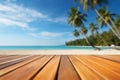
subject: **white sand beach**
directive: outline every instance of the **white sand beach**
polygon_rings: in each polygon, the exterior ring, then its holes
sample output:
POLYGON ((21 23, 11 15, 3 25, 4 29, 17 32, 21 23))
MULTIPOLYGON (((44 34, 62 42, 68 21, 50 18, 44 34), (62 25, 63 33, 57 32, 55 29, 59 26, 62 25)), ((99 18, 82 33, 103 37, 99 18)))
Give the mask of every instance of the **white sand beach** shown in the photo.
POLYGON ((102 51, 94 50, 0 50, 0 55, 120 55, 120 50, 117 50, 109 49, 107 50, 100 50, 102 51))

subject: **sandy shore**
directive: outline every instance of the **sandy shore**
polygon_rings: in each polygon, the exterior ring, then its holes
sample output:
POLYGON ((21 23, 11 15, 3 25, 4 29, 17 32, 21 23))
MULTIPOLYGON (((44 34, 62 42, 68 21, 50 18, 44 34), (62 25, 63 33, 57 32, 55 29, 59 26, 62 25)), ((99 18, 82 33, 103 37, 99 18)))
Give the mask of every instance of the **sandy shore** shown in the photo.
POLYGON ((119 50, 115 50, 109 49, 111 50, 103 50, 99 51, 95 50, 0 50, 0 55, 120 55, 120 51, 119 50))

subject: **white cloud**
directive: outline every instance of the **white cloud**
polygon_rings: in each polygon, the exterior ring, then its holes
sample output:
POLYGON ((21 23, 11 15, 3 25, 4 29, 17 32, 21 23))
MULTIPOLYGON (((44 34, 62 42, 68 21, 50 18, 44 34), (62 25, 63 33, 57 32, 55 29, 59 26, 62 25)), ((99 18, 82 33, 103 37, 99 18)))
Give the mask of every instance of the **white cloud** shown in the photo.
POLYGON ((11 0, 7 0, 7 3, 0 3, 0 19, 1 17, 0 22, 0 24, 4 24, 8 26, 17 26, 19 27, 28 29, 28 26, 30 29, 29 23, 33 22, 34 21, 40 20, 41 21, 56 22, 58 22, 56 23, 65 22, 65 18, 64 17, 54 18, 50 18, 46 15, 33 9, 26 8, 21 5, 18 5, 11 3, 11 0))
POLYGON ((23 22, 13 21, 9 19, 5 18, 0 18, 0 23, 5 25, 8 26, 15 26, 13 25, 18 26, 19 26, 23 28, 28 28, 28 25, 27 24, 23 22))
POLYGON ((68 20, 64 17, 58 17, 56 18, 48 18, 47 21, 58 23, 66 23, 67 21, 65 20, 68 20))
MULTIPOLYGON (((35 30, 32 25, 32 23, 36 22, 37 21, 45 21, 47 24, 47 22, 58 23, 64 23, 66 22, 66 18, 64 17, 51 17, 47 15, 45 15, 49 13, 45 12, 47 13, 45 14, 41 12, 42 11, 37 11, 37 10, 24 7, 21 3, 21 5, 14 4, 16 3, 12 2, 17 0, 4 0, 7 2, 0 2, 0 28, 1 26, 5 27, 3 26, 12 27, 17 27, 28 30, 35 30)), ((66 35, 69 36, 69 32, 55 32, 41 31, 43 32, 34 33, 30 33, 29 31, 29 35, 32 35, 30 36, 26 36, 24 37, 18 38, 14 41, 12 37, 11 41, 10 40, 9 38, 8 39, 3 39, 4 44, 11 44, 9 45, 13 44, 16 40, 17 41, 18 39, 18 42, 15 43, 16 45, 17 43, 20 44, 25 44, 25 43, 29 45, 29 44, 33 43, 31 44, 37 44, 37 45, 41 44, 45 45, 46 43, 46 45, 50 44, 50 45, 54 44, 65 43, 63 42, 69 39, 65 37, 66 35), (33 36, 37 38, 34 38, 30 37, 33 36), (27 40, 27 41, 23 39, 26 38, 27 40), (34 39, 36 40, 35 41, 31 41, 34 39), (59 41, 58 43, 58 39, 60 39, 59 41), (21 40, 20 42, 19 40, 21 40), (13 43, 10 43, 12 42, 13 42, 13 43), (28 38, 29 37, 31 38, 28 38), (5 41, 6 40, 8 41, 5 41)), ((6 37, 11 37, 9 35, 6 37)), ((15 39, 16 37, 16 36, 14 37, 15 39)), ((36 26, 35 28, 37 28, 36 26)), ((2 37, 4 38, 4 36, 2 37)), ((18 37, 20 37, 19 35, 18 37)))
POLYGON ((30 33, 29 35, 33 36, 34 37, 45 37, 50 38, 53 37, 51 38, 55 37, 53 38, 64 36, 69 34, 71 32, 54 32, 42 31, 44 32, 36 33, 30 33))
POLYGON ((44 19, 48 17, 44 15, 43 14, 32 9, 23 8, 22 6, 12 5, 1 5, 0 3, 0 15, 3 17, 8 18, 12 20, 21 21, 27 22, 31 22, 37 19, 37 18, 40 19, 44 19))
POLYGON ((76 39, 75 38, 75 37, 70 35, 73 33, 69 32, 53 32, 43 31, 45 32, 35 33, 29 33, 30 36, 35 37, 36 40, 37 38, 38 42, 38 46, 39 44, 42 45, 62 45, 66 42, 72 40, 76 39))
POLYGON ((66 33, 61 33, 49 32, 42 32, 38 34, 42 35, 41 36, 51 37, 55 37, 62 36, 66 33))
POLYGON ((66 23, 67 21, 68 20, 64 17, 57 17, 59 18, 55 18, 56 23, 57 22, 61 22, 66 23))
POLYGON ((30 22, 34 21, 38 19, 44 19, 48 17, 43 14, 37 11, 32 9, 24 8, 24 7, 13 4, 0 4, 0 17, 3 18, 5 19, 2 20, 6 19, 6 18, 9 19, 9 22, 13 22, 11 24, 14 22, 23 22, 27 24, 30 22))
POLYGON ((26 29, 32 31, 37 30, 34 28, 30 28, 28 24, 25 22, 16 21, 5 18, 0 18, 0 24, 5 26, 12 27, 17 26, 23 29, 26 29))
POLYGON ((17 0, 7 0, 5 1, 8 2, 12 2, 13 1, 13 2, 17 0))

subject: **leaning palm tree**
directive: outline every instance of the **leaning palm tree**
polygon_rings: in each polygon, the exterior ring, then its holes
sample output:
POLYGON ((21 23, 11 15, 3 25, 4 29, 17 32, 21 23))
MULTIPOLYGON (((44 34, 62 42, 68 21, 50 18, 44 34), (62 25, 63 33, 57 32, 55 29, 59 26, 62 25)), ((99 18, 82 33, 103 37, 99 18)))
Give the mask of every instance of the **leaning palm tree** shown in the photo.
POLYGON ((119 32, 120 32, 120 16, 117 16, 116 21, 115 19, 115 24, 119 32))
POLYGON ((99 29, 97 26, 97 24, 91 23, 90 26, 89 30, 90 29, 92 34, 94 34, 95 31, 97 35, 98 33, 99 38, 103 41, 106 46, 108 46, 108 44, 106 42, 99 33, 98 29, 99 29))
POLYGON ((75 28, 77 28, 84 24, 83 22, 86 21, 85 16, 86 18, 86 14, 83 14, 76 9, 75 8, 71 8, 70 11, 68 18, 68 24, 72 25, 70 26, 74 25, 75 28))
POLYGON ((92 34, 94 35, 94 32, 99 28, 95 26, 97 26, 97 25, 93 23, 90 23, 89 27, 90 26, 89 28, 92 34))
POLYGON ((120 33, 116 25, 115 26, 115 21, 113 17, 117 15, 109 11, 107 11, 106 7, 105 10, 106 8, 105 12, 106 10, 106 15, 105 15, 108 19, 108 20, 113 28, 115 30, 119 37, 120 37, 120 33))
POLYGON ((88 31, 83 25, 80 30, 81 34, 83 35, 85 39, 89 46, 90 45, 91 45, 86 35, 88 31))
POLYGON ((100 6, 106 4, 104 5, 108 4, 108 0, 74 0, 75 2, 80 1, 80 4, 82 4, 84 9, 84 10, 88 11, 90 8, 95 9, 96 9, 97 6, 100 6))
MULTIPOLYGON (((68 17, 68 24, 70 24, 70 25, 74 25, 75 28, 77 28, 77 30, 74 31, 74 34, 76 36, 80 35, 78 34, 78 31, 76 31, 81 28, 82 31, 81 32, 85 36, 86 31, 85 28, 83 28, 84 25, 84 21, 86 21, 85 17, 86 17, 86 14, 83 14, 80 12, 77 9, 73 8, 70 9, 69 17, 68 17), (82 28, 81 27, 82 27, 82 28), (84 30, 85 30, 85 31, 84 30), (84 32, 84 33, 83 32, 84 32)), ((90 43, 87 38, 85 37, 87 42, 90 45, 90 43)), ((96 49, 100 49, 93 46, 92 44, 92 47, 96 48, 96 49)))
POLYGON ((90 8, 94 9, 99 16, 99 13, 96 7, 99 6, 108 4, 108 0, 74 0, 75 2, 80 1, 80 4, 82 4, 85 11, 89 11, 90 8))
POLYGON ((74 30, 73 34, 76 38, 77 37, 80 35, 80 32, 84 37, 88 45, 92 45, 91 44, 88 39, 86 35, 88 31, 83 25, 80 29, 80 31, 79 31, 76 29, 74 30))
MULTIPOLYGON (((109 26, 110 26, 110 28, 116 36, 120 39, 120 36, 117 35, 119 35, 118 31, 117 32, 113 30, 113 29, 111 26, 103 17, 99 12, 97 9, 97 6, 102 6, 100 5, 108 4, 108 0, 74 0, 75 2, 80 1, 80 2, 83 6, 84 10, 87 11, 91 8, 94 9, 97 14, 100 18, 101 19, 109 26)), ((115 26, 113 23, 112 21, 113 26, 115 26)), ((116 28, 114 27, 115 30, 117 30, 116 28)), ((80 7, 80 6, 79 5, 79 7, 80 7)))
POLYGON ((79 31, 75 29, 73 33, 74 36, 77 37, 80 35, 79 31))
POLYGON ((80 31, 81 33, 84 37, 88 45, 90 45, 94 48, 98 50, 100 50, 100 48, 96 47, 90 43, 86 35, 88 31, 84 26, 82 26, 80 31))
POLYGON ((118 30, 113 22, 114 19, 113 19, 113 16, 116 15, 109 11, 107 11, 106 7, 102 7, 101 9, 98 10, 99 13, 102 16, 102 18, 99 16, 97 17, 99 25, 102 25, 103 26, 105 25, 105 26, 108 25, 109 27, 112 31, 120 39, 120 35, 118 30), (104 18, 102 19, 102 18, 104 18), (103 20, 104 19, 104 20, 103 20))

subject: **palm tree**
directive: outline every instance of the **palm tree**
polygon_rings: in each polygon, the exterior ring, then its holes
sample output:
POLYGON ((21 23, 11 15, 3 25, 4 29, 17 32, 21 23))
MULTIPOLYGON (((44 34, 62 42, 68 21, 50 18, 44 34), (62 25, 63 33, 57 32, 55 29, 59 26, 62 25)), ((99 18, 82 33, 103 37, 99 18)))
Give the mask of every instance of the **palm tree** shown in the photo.
POLYGON ((71 7, 70 12, 68 18, 68 24, 73 25, 74 25, 75 28, 77 28, 84 24, 83 21, 86 21, 85 16, 86 18, 86 14, 83 14, 80 12, 76 10, 78 9, 72 8, 71 7))
POLYGON ((97 5, 100 6, 106 4, 108 4, 108 0, 73 0, 76 2, 80 1, 80 4, 82 4, 84 9, 84 10, 89 11, 90 8, 95 9, 96 9, 97 5))
MULTIPOLYGON (((97 14, 100 18, 101 19, 109 26, 110 26, 110 28, 116 36, 120 39, 120 36, 118 36, 119 34, 114 24, 113 23, 113 21, 112 24, 113 24, 114 28, 114 30, 108 22, 106 22, 106 21, 103 17, 99 12, 96 7, 99 6, 106 4, 108 4, 108 0, 74 0, 75 2, 80 1, 80 2, 83 6, 84 10, 87 11, 91 8, 94 9, 97 14), (114 31, 115 28, 116 31, 114 31)), ((80 7, 80 6, 79 5, 79 7, 80 7)))
POLYGON ((99 29, 96 24, 92 23, 90 25, 90 29, 93 35, 95 31, 97 35, 98 33, 98 35, 102 41, 103 41, 106 46, 108 46, 108 44, 106 42, 99 33, 98 29, 99 29))
POLYGON ((74 36, 77 37, 80 35, 79 31, 78 31, 75 29, 73 33, 74 36))
MULTIPOLYGON (((87 32, 85 28, 83 27, 84 25, 84 21, 86 21, 85 16, 86 18, 86 14, 83 14, 76 9, 75 8, 71 8, 70 11, 68 19, 68 24, 73 25, 74 25, 75 29, 76 28, 78 29, 74 31, 74 35, 77 36, 81 35, 77 33, 79 32, 77 30, 81 28, 81 32, 85 37, 85 35, 87 32)), ((90 44, 90 43, 86 37, 85 38, 88 44, 95 48, 100 50, 101 49, 97 48, 90 44)))
POLYGON ((81 34, 83 35, 85 39, 89 46, 90 45, 91 45, 86 35, 88 31, 83 25, 80 30, 81 34))
POLYGON ((94 32, 99 28, 96 27, 97 25, 93 23, 90 23, 90 27, 89 28, 92 34, 93 36, 94 34, 94 32))
POLYGON ((107 8, 106 11, 106 16, 107 16, 109 21, 111 24, 111 25, 118 35, 120 38, 120 33, 116 25, 115 24, 114 18, 113 17, 117 15, 112 13, 113 12, 107 11, 107 8))
POLYGON ((96 47, 90 43, 86 35, 88 31, 84 26, 82 26, 80 31, 81 33, 84 37, 88 45, 90 45, 94 48, 98 50, 100 50, 100 48, 96 47))
POLYGON ((118 30, 113 22, 114 19, 113 19, 113 16, 116 15, 109 11, 107 11, 106 7, 102 7, 101 9, 98 10, 99 13, 102 16, 102 18, 99 16, 97 17, 99 25, 102 25, 103 26, 105 25, 105 26, 108 25, 109 27, 112 31, 120 39, 120 35, 118 30), (104 18, 102 19, 102 18, 104 18), (103 20, 104 19, 104 20, 103 20))
POLYGON ((120 33, 120 16, 117 16, 116 21, 115 19, 115 24, 119 31, 120 33))
POLYGON ((98 15, 98 11, 96 7, 99 6, 108 4, 108 0, 74 0, 75 2, 80 1, 80 4, 82 4, 85 11, 89 11, 90 8, 94 9, 98 15))
POLYGON ((75 29, 73 35, 76 37, 78 37, 80 34, 81 33, 84 37, 88 45, 91 45, 86 35, 88 31, 87 30, 86 28, 82 26, 80 30, 80 33, 79 32, 79 31, 75 29))

